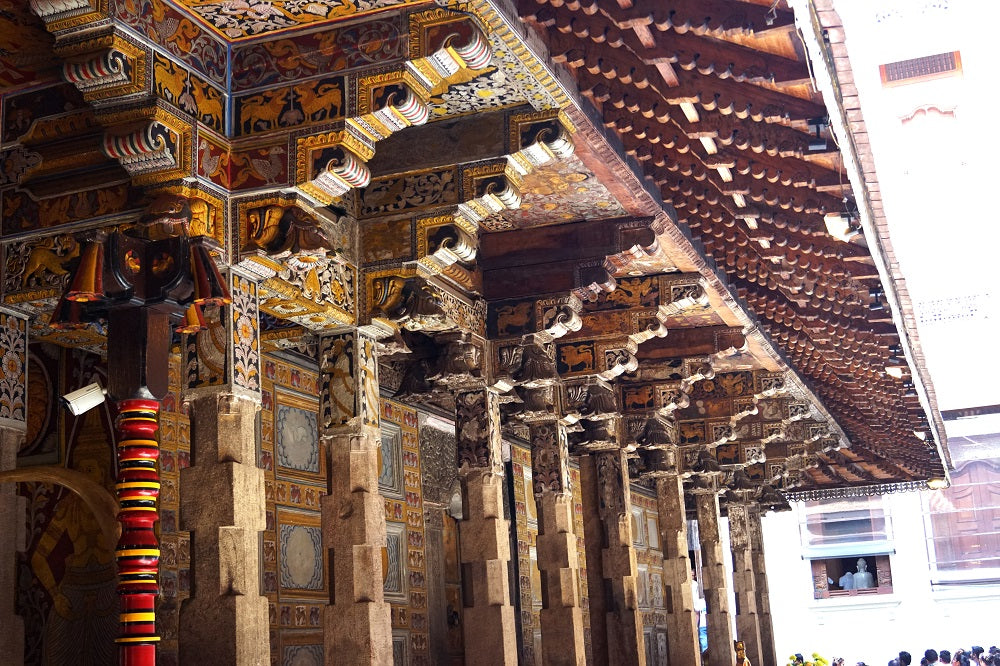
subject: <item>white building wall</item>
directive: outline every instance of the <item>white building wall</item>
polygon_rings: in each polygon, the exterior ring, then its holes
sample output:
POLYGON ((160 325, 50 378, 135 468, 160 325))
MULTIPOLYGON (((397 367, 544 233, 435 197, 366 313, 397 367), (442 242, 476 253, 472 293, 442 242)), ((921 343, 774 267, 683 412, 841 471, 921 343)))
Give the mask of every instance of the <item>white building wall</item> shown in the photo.
POLYGON ((883 666, 901 650, 910 651, 915 666, 926 648, 953 650, 975 644, 987 647, 1000 642, 1000 586, 980 587, 956 587, 943 591, 932 591, 922 508, 922 493, 908 492, 886 496, 886 507, 891 516, 895 550, 891 558, 893 593, 888 595, 813 599, 811 565, 801 555, 798 512, 804 505, 793 502, 793 511, 766 515, 763 521, 763 534, 776 648, 779 661, 797 652, 807 656, 816 651, 831 662, 834 657, 844 657, 848 666, 864 661, 869 666, 883 666))

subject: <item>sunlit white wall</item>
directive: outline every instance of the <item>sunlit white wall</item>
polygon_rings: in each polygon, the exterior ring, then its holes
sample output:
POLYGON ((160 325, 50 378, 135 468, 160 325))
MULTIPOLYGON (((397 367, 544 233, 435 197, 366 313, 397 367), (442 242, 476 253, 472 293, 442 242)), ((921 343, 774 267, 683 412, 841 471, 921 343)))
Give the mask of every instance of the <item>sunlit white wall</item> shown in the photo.
POLYGON ((987 646, 1000 642, 1000 587, 943 591, 932 591, 922 512, 922 493, 908 492, 886 496, 886 506, 891 516, 895 548, 891 561, 893 594, 849 598, 813 599, 811 563, 802 559, 798 528, 798 510, 802 505, 793 503, 793 511, 767 515, 762 522, 776 650, 780 661, 797 652, 807 655, 816 651, 829 660, 838 656, 844 657, 848 666, 864 661, 870 666, 883 666, 902 649, 913 654, 915 665, 926 648, 953 650, 975 644, 987 646))

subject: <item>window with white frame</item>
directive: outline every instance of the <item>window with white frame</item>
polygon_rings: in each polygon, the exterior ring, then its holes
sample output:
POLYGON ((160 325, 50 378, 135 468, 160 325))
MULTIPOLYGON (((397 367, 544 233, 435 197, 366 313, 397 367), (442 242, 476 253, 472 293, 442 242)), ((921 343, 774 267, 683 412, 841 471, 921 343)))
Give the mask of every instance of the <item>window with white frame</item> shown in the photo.
POLYGON ((931 571, 931 581, 935 585, 976 584, 1000 584, 1000 459, 968 461, 959 465, 951 475, 951 487, 926 493, 924 503, 927 545, 931 571))
POLYGON ((893 551, 891 525, 891 520, 881 495, 806 502, 799 509, 800 536, 803 558, 810 561, 813 580, 813 595, 816 599, 843 596, 892 593, 890 555, 893 551))

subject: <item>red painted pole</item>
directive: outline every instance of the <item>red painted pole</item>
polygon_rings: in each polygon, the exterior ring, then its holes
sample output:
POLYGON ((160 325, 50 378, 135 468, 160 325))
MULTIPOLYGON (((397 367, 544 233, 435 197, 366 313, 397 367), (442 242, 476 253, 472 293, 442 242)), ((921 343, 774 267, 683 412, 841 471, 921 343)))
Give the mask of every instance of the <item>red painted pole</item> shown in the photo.
POLYGON ((120 508, 118 519, 123 528, 116 551, 119 575, 118 592, 121 598, 121 636, 115 640, 119 645, 120 666, 155 666, 157 637, 155 625, 155 603, 158 592, 159 545, 153 529, 158 517, 157 505, 160 483, 156 465, 159 454, 157 438, 159 401, 154 399, 132 399, 119 401, 116 423, 119 475, 116 487, 120 508))

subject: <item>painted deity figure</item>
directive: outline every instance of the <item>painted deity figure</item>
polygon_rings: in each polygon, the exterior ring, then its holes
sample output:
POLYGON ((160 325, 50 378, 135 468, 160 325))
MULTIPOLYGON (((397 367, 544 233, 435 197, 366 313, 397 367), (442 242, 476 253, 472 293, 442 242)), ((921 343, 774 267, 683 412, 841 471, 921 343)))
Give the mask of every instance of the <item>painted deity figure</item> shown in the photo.
MULTIPOLYGON (((43 663, 52 666, 71 664, 76 666, 109 664, 117 662, 117 649, 114 640, 118 633, 119 600, 116 593, 115 544, 108 540, 90 509, 78 495, 69 492, 59 503, 47 528, 40 538, 31 559, 31 566, 41 585, 48 591, 53 603, 43 633, 43 663), (61 576, 57 579, 50 558, 67 550, 63 544, 69 542, 68 552, 56 570, 61 570, 61 576)), ((73 468, 88 475, 94 481, 109 489, 113 488, 110 478, 111 447, 106 440, 100 423, 88 419, 71 454, 70 461, 73 468)))
POLYGON ((874 580, 872 573, 867 571, 867 564, 865 558, 859 558, 857 562, 857 571, 854 575, 854 589, 863 589, 875 587, 874 580))

